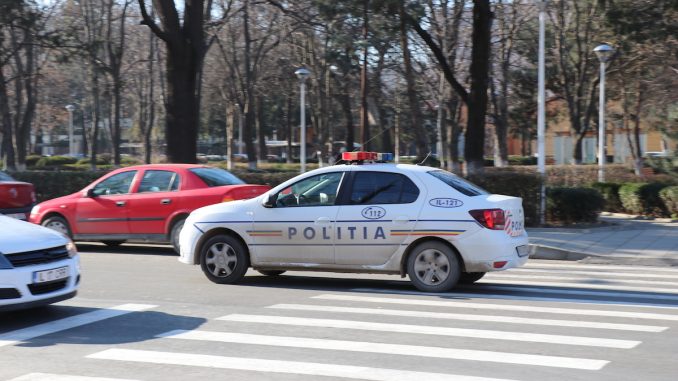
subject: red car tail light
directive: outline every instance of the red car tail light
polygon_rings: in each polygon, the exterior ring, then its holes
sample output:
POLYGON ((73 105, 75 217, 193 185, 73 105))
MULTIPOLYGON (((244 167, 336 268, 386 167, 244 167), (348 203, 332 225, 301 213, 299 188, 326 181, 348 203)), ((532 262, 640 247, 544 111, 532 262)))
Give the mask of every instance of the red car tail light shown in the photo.
POLYGON ((477 221, 482 225, 487 228, 493 230, 504 230, 505 224, 505 215, 503 209, 482 209, 478 210, 472 210, 468 213, 477 221))

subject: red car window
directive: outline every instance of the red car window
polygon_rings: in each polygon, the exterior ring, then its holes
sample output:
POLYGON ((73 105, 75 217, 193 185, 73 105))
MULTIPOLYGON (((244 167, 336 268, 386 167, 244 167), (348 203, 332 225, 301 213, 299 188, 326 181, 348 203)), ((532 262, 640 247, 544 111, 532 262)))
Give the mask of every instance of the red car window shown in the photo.
POLYGON ((176 173, 172 171, 162 170, 146 170, 139 186, 138 193, 149 192, 162 192, 175 191, 178 189, 180 181, 180 176, 176 173))

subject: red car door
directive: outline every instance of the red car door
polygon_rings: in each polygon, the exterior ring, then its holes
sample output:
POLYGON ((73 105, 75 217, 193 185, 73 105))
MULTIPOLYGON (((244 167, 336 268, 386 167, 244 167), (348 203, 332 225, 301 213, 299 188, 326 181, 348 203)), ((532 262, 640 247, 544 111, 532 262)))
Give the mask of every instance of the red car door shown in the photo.
POLYGON ((129 201, 129 225, 131 234, 166 234, 167 220, 179 207, 181 203, 179 188, 181 180, 181 175, 174 170, 145 170, 141 178, 139 185, 129 201))
POLYGON ((89 191, 87 196, 80 198, 77 203, 74 222, 76 234, 108 235, 117 234, 129 234, 128 213, 131 187, 137 173, 136 169, 116 174, 105 179, 97 184, 89 191))

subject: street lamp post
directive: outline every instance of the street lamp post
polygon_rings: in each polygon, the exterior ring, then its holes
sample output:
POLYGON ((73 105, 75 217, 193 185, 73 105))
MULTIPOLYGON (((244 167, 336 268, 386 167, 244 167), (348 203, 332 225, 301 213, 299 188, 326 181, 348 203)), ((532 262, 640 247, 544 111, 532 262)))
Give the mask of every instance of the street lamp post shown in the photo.
POLYGON ((74 136, 73 115, 73 111, 75 110, 75 106, 74 106, 70 104, 65 106, 65 107, 69 114, 69 156, 74 156, 74 136))
POLYGON ((545 194, 545 127, 545 9, 548 1, 538 1, 539 11, 539 36, 538 59, 538 132, 537 140, 538 162, 538 171, 542 178, 540 193, 540 222, 543 226, 545 222, 546 199, 545 194))
POLYGON ((599 132, 598 141, 598 182, 604 182, 604 167, 606 159, 605 150, 605 74, 606 64, 614 51, 612 47, 606 44, 602 44, 593 49, 600 61, 599 109, 599 117, 598 128, 599 132))
POLYGON ((302 173, 306 172, 306 131, 305 108, 305 80, 310 76, 311 72, 307 69, 302 67, 295 71, 295 75, 299 78, 300 86, 300 119, 301 124, 300 137, 300 161, 301 167, 300 172, 302 173))

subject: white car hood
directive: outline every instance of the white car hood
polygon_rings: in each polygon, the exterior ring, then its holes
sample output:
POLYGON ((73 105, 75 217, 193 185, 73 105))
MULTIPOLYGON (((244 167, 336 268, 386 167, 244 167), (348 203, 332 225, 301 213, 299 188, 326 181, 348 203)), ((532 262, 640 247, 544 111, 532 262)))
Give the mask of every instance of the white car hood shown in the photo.
POLYGON ((50 229, 45 228, 41 226, 0 215, 0 253, 7 254, 44 249, 54 247, 62 246, 68 244, 68 239, 60 233, 50 229))

